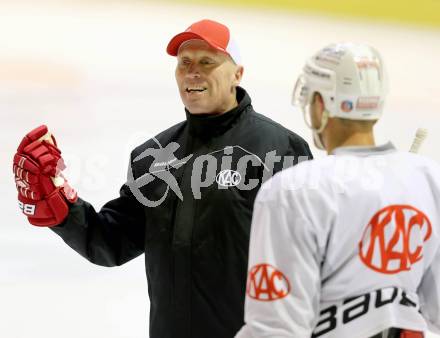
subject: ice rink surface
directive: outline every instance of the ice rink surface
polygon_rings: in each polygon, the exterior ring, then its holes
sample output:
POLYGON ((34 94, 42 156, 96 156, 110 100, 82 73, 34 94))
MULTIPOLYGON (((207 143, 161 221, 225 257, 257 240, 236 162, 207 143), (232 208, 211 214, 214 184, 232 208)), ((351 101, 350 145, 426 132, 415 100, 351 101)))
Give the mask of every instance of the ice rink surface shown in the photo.
MULTIPOLYGON (((127 4, 97 2, 93 5, 84 3, 46 3, 40 0, 37 4, 0 2, 0 114, 1 118, 0 179, 1 192, 0 271, 0 338, 144 338, 148 336, 148 296, 142 256, 123 266, 109 269, 92 265, 70 249, 51 231, 30 226, 18 210, 11 168, 12 156, 24 133, 45 122, 56 136, 68 164, 67 176, 82 198, 92 202, 97 210, 107 201, 117 196, 120 185, 124 182, 130 149, 157 133, 182 120, 184 113, 174 80, 175 60, 164 52, 170 38, 193 22, 203 18, 215 19, 229 24, 241 48, 245 69, 243 85, 251 95, 255 109, 274 119, 303 136, 311 143, 311 135, 303 123, 301 114, 290 106, 290 95, 297 75, 306 57, 329 42, 346 41, 367 42, 381 50, 388 67, 391 89, 384 116, 377 126, 377 144, 390 140, 399 148, 408 150, 417 127, 427 127, 430 133, 420 152, 440 162, 439 142, 440 86, 440 31, 376 23, 273 12, 132 2, 127 4)), ((324 155, 314 149, 316 157, 324 155)))

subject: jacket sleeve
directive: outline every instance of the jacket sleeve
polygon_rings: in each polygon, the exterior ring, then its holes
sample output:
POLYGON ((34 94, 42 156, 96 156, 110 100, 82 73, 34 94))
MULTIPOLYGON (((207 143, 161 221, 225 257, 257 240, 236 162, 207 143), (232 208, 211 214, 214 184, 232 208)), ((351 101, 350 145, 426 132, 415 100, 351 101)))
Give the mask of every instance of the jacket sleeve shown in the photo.
POLYGON ((421 312, 427 323, 430 330, 440 335, 440 248, 438 248, 434 259, 429 267, 426 271, 418 290, 418 294, 421 302, 421 312))
POLYGON ((314 232, 309 223, 301 214, 298 204, 290 197, 291 191, 283 191, 277 183, 280 177, 280 173, 261 188, 255 204, 251 230, 248 277, 246 290, 245 311, 245 325, 235 337, 244 338, 252 338, 270 337, 275 338, 310 337, 314 328, 319 306, 320 284, 320 261, 314 232), (272 188, 267 188, 267 184, 273 184, 272 188))
POLYGON ((295 134, 293 134, 290 138, 290 147, 288 151, 288 154, 293 153, 297 158, 298 156, 298 160, 295 164, 299 162, 307 160, 311 160, 313 159, 313 155, 307 142, 299 136, 295 134))
POLYGON ((99 212, 96 212, 92 205, 81 199, 71 206, 68 216, 64 222, 58 226, 50 228, 59 236, 74 250, 94 264, 105 266, 115 266, 120 265, 138 256, 144 252, 145 225, 145 218, 143 206, 136 200, 126 183, 121 188, 119 197, 106 203, 99 212))
POLYGON ((281 161, 275 163, 273 173, 274 174, 282 170, 307 160, 312 160, 313 156, 308 144, 306 141, 296 134, 290 132, 288 136, 288 142, 286 146, 281 154, 281 161))

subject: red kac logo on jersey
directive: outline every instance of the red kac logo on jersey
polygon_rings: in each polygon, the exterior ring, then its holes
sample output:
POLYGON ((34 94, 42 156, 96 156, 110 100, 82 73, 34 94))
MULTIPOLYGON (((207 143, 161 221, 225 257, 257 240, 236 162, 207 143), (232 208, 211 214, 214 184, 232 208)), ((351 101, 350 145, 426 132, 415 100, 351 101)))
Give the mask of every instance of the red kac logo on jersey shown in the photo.
POLYGON ((281 271, 278 270, 274 267, 268 264, 259 264, 252 267, 249 273, 246 292, 249 297, 261 301, 273 301, 287 296, 290 292, 290 284, 288 280, 281 271))
POLYGON ((427 216, 419 210, 409 205, 392 205, 378 211, 370 221, 359 244, 359 255, 362 262, 370 268, 378 272, 386 274, 393 274, 410 270, 412 265, 422 259, 423 255, 423 244, 431 238, 432 230, 431 223, 427 216))

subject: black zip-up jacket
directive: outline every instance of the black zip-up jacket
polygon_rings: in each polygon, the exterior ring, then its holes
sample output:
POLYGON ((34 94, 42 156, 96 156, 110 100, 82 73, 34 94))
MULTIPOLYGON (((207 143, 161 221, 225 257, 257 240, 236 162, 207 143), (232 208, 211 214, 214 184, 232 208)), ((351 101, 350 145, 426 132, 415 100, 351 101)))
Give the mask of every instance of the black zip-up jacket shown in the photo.
POLYGON ((72 248, 93 263, 105 266, 120 265, 144 253, 150 303, 150 338, 232 338, 243 325, 249 239, 253 205, 256 194, 263 180, 284 167, 296 163, 299 156, 312 157, 308 144, 297 135, 253 110, 250 97, 242 88, 237 88, 238 107, 222 115, 214 116, 187 115, 187 120, 166 130, 137 148, 131 153, 131 166, 127 183, 122 186, 119 197, 109 202, 98 212, 87 202, 80 199, 72 205, 66 221, 53 229, 72 248), (265 157, 273 151, 281 158, 273 167, 265 157))

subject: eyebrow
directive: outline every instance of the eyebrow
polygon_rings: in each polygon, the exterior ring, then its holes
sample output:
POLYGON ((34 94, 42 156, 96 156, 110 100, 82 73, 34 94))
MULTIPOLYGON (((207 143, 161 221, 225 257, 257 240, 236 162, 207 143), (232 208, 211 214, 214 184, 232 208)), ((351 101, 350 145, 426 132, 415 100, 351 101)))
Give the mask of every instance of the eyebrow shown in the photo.
POLYGON ((202 60, 207 59, 213 61, 217 61, 217 58, 209 56, 204 56, 200 58, 202 60))
MULTIPOLYGON (((214 61, 219 61, 216 55, 203 55, 198 59, 208 59, 214 61)), ((183 53, 182 54, 181 56, 178 56, 179 59, 184 60, 190 60, 194 59, 183 53)))

